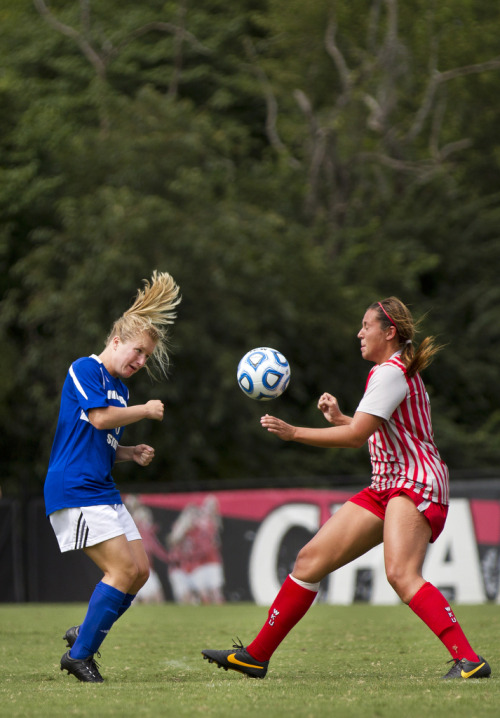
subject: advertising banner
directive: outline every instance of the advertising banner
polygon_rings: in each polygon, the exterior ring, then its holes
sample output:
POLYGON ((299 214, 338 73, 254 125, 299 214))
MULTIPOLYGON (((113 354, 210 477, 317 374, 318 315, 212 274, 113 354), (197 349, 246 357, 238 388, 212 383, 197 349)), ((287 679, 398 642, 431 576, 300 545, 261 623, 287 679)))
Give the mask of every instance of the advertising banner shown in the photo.
MULTIPOLYGON (((292 569, 297 553, 319 528, 355 491, 308 489, 244 490, 165 494, 127 494, 124 499, 140 530, 152 567, 152 577, 139 594, 138 600, 147 601, 173 600, 180 603, 203 603, 229 601, 252 601, 262 605, 270 605, 286 576, 292 569)), ((474 604, 490 601, 500 603, 499 579, 500 565, 500 500, 456 498, 451 501, 446 527, 436 543, 430 544, 424 567, 424 577, 438 587, 451 602, 474 604)), ((318 600, 330 604, 349 604, 356 601, 368 601, 375 604, 394 604, 400 601, 385 577, 382 545, 323 580, 318 600)))

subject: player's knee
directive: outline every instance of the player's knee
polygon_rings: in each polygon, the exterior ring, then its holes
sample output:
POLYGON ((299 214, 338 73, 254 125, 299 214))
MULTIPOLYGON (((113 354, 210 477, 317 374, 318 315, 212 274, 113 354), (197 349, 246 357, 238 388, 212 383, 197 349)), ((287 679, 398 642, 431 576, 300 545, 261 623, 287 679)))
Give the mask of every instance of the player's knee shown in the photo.
POLYGON ((327 573, 324 566, 324 561, 319 553, 307 544, 300 551, 296 559, 293 570, 293 575, 298 579, 307 582, 315 583, 321 580, 327 573))
POLYGON ((150 574, 150 568, 149 564, 144 564, 146 565, 140 566, 138 569, 137 581, 138 585, 140 583, 141 587, 145 585, 145 584, 149 578, 150 574))
POLYGON ((413 594, 411 593, 412 579, 403 568, 397 565, 386 566, 386 575, 389 583, 401 600, 405 603, 409 603, 413 594))
MULTIPOLYGON (((144 571, 141 567, 134 562, 131 561, 121 566, 119 578, 120 578, 120 582, 129 587, 136 586, 140 584, 144 571)), ((147 579, 147 574, 144 582, 144 584, 147 579)))

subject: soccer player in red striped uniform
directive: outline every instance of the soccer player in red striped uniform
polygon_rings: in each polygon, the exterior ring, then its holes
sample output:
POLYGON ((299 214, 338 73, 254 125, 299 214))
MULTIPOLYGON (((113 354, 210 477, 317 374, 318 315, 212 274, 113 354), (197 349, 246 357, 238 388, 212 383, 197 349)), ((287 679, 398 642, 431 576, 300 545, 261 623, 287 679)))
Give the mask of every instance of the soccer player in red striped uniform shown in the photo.
POLYGON ((321 528, 299 553, 292 572, 287 578, 270 609, 266 623, 248 646, 235 645, 232 650, 203 650, 204 657, 226 669, 233 669, 255 678, 264 678, 270 658, 280 643, 312 605, 323 578, 383 542, 387 579, 402 601, 408 605, 440 639, 451 655, 453 666, 444 678, 481 678, 490 676, 490 666, 471 647, 446 599, 438 589, 422 577, 422 569, 428 544, 436 540, 444 527, 449 504, 449 480, 447 467, 441 458, 434 442, 429 401, 420 372, 428 366, 439 347, 432 337, 426 337, 416 349, 413 344, 417 327, 407 307, 395 296, 370 305, 365 314, 359 334, 362 357, 375 365, 369 373, 364 395, 353 417, 346 416, 340 411, 336 398, 326 392, 319 398, 318 407, 332 427, 310 428, 293 426, 269 415, 262 417, 261 426, 281 439, 324 448, 358 448, 368 442, 372 466, 372 483, 345 503, 321 528))

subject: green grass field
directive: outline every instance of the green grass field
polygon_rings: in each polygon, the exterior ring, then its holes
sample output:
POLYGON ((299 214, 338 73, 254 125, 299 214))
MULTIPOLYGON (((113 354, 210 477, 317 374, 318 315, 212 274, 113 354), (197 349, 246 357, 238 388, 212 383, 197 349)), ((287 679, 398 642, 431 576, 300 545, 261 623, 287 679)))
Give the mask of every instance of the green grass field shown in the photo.
POLYGON ((59 670, 59 660, 65 648, 61 638, 67 627, 80 622, 86 607, 82 604, 0 605, 1 667, 0 692, 0 716, 55 718, 73 716, 107 717, 178 716, 281 718, 313 718, 317 716, 405 718, 499 718, 500 712, 500 606, 456 606, 456 613, 472 643, 491 663, 493 677, 475 681, 442 681, 440 677, 449 669, 447 651, 406 606, 380 607, 365 605, 343 607, 315 605, 275 653, 265 680, 250 679, 232 671, 226 672, 203 660, 200 651, 204 648, 230 648, 236 635, 248 643, 265 620, 268 610, 249 604, 197 607, 171 605, 133 606, 114 627, 102 647, 101 668, 105 684, 83 684, 59 670))

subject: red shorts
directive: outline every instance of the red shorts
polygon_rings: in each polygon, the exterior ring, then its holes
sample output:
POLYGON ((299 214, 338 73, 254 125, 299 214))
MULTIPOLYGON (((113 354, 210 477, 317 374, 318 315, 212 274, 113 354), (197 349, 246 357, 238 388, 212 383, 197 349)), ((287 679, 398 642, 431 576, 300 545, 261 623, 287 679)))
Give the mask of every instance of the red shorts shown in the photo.
POLYGON ((400 495, 406 495, 411 498, 418 510, 425 516, 429 523, 431 528, 432 534, 430 541, 432 543, 438 538, 444 527, 448 512, 449 506, 421 499, 422 497, 410 489, 399 487, 378 491, 369 487, 364 489, 348 500, 368 510, 383 520, 385 519, 385 513, 389 500, 400 495))

